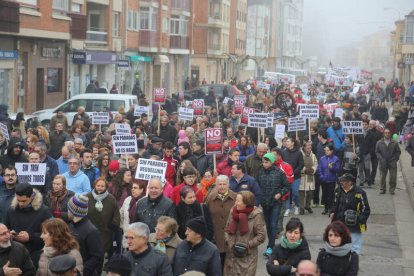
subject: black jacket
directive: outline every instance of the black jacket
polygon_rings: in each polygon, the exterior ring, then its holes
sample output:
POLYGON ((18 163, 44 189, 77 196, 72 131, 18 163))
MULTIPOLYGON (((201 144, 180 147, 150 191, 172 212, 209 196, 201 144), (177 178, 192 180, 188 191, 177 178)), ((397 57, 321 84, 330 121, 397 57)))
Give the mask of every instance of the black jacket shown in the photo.
POLYGON ((209 169, 213 170, 214 168, 213 160, 212 155, 205 155, 203 150, 202 152, 198 153, 193 152, 194 158, 195 156, 197 166, 196 167, 201 176, 203 176, 206 170, 209 169))
POLYGON ((197 200, 191 205, 185 203, 182 201, 176 206, 177 218, 178 226, 179 224, 178 234, 181 239, 185 239, 186 237, 185 233, 186 229, 187 222, 191 219, 196 217, 203 216, 207 229, 206 237, 209 241, 213 241, 213 225, 211 216, 209 210, 205 204, 200 204, 197 200))
POLYGON ((156 250, 152 248, 150 244, 148 244, 148 249, 141 253, 137 254, 130 252, 125 253, 125 255, 129 260, 132 266, 132 275, 149 276, 161 275, 159 276, 171 276, 173 275, 171 266, 168 260, 167 255, 156 250))
POLYGON ((101 275, 104 258, 104 252, 102 239, 100 234, 98 230, 87 217, 86 217, 81 220, 73 224, 73 222, 69 225, 80 247, 80 251, 83 261, 84 270, 83 271, 83 275, 88 275, 95 276, 101 275))
POLYGON ((65 142, 70 140, 70 136, 66 132, 60 131, 62 132, 52 131, 50 135, 50 141, 49 156, 56 160, 61 156, 61 150, 64 145, 65 142))
POLYGON ((0 165, 4 168, 8 166, 15 166, 15 163, 27 163, 28 161, 24 155, 23 153, 24 147, 24 146, 21 142, 13 140, 11 140, 7 149, 7 154, 0 157, 0 165), (20 154, 16 155, 14 154, 13 149, 15 147, 20 147, 21 151, 20 154))
POLYGON ((284 151, 282 151, 282 157, 283 161, 291 165, 294 171, 294 178, 295 180, 300 178, 301 176, 301 170, 302 170, 304 166, 304 162, 303 155, 300 150, 296 149, 292 149, 292 150, 287 149, 284 151))
POLYGON ((336 256, 325 251, 325 249, 321 249, 318 255, 317 260, 317 265, 319 269, 322 276, 354 276, 358 275, 359 263, 359 257, 357 253, 350 251, 347 255, 343 256, 336 256))
POLYGON ((20 268, 22 272, 21 276, 31 276, 35 275, 35 267, 32 262, 29 253, 25 247, 25 246, 18 242, 11 241, 11 246, 7 248, 0 248, 0 275, 4 275, 3 267, 9 260, 10 262, 9 267, 20 268))
POLYGON ((148 145, 146 150, 142 153, 142 158, 148 159, 153 155, 159 156, 162 160, 163 156, 163 152, 162 149, 156 150, 151 146, 153 145, 148 145))
POLYGON ((160 130, 159 137, 163 139, 165 141, 163 142, 169 141, 173 144, 177 135, 177 130, 172 126, 168 124, 165 126, 160 125, 160 130))
POLYGON ((311 260, 311 256, 306 238, 302 237, 302 242, 296 249, 290 250, 292 249, 283 248, 280 244, 276 245, 273 249, 273 253, 270 255, 266 265, 266 267, 268 274, 274 276, 293 275, 291 272, 292 267, 298 268, 297 267, 301 260, 311 260), (274 265, 272 261, 277 260, 279 263, 279 265, 274 265))

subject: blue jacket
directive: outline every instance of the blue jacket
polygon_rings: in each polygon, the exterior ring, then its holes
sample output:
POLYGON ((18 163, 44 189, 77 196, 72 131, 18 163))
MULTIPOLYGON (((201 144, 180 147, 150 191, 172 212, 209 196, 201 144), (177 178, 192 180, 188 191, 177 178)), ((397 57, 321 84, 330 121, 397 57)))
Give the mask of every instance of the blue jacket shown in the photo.
POLYGON ((240 162, 244 162, 249 155, 254 153, 255 151, 254 147, 253 146, 249 146, 245 149, 243 150, 241 146, 239 145, 235 148, 240 151, 240 156, 239 158, 240 162))
POLYGON ((13 197, 14 199, 15 193, 15 189, 7 189, 6 184, 2 182, 2 184, 0 187, 0 223, 4 223, 6 217, 7 211, 11 204, 13 197))
POLYGON ((230 178, 229 184, 229 188, 233 191, 237 193, 241 191, 248 191, 252 192, 255 196, 255 205, 259 207, 260 201, 261 203, 262 194, 259 186, 255 179, 251 176, 244 174, 239 183, 234 177, 230 178))
POLYGON ((60 158, 56 160, 56 161, 58 168, 59 174, 63 174, 69 171, 68 162, 68 160, 64 160, 62 156, 60 158))
POLYGON ((59 171, 58 166, 56 160, 47 155, 45 159, 40 163, 46 163, 47 169, 48 173, 49 172, 52 179, 53 180, 55 176, 59 174, 59 171))
POLYGON ((91 187, 89 179, 80 169, 75 175, 72 175, 69 171, 63 174, 64 177, 65 175, 66 181, 66 187, 67 189, 72 191, 76 194, 86 194, 91 191, 91 187))
POLYGON ((332 126, 327 129, 328 138, 332 140, 333 141, 334 149, 338 151, 342 151, 344 150, 344 146, 345 136, 343 133, 342 125, 339 129, 335 130, 334 130, 332 126))
POLYGON ((319 178, 321 182, 326 183, 337 182, 338 178, 336 174, 341 171, 341 165, 340 161, 338 157, 334 155, 330 156, 323 156, 319 162, 318 165, 317 171, 319 178), (331 168, 327 167, 329 163, 333 163, 331 168))
POLYGON ((83 167, 83 165, 80 169, 89 179, 90 184, 92 189, 93 189, 93 185, 96 179, 100 177, 100 171, 96 166, 92 165, 90 167, 86 168, 83 167))

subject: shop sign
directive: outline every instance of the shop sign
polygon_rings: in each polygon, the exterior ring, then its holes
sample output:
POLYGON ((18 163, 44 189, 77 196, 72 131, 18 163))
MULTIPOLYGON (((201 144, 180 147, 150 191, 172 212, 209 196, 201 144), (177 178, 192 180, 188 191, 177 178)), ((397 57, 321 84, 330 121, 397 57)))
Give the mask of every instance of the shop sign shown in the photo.
POLYGON ((405 64, 410 65, 414 64, 414 57, 406 57, 405 60, 405 64))
POLYGON ((18 52, 16 51, 4 51, 0 50, 0 59, 18 59, 18 52))
POLYGON ((118 59, 117 62, 117 66, 121 68, 129 68, 130 64, 129 63, 129 59, 118 59))
POLYGON ((59 58, 61 55, 61 50, 58 48, 49 48, 43 47, 41 52, 43 57, 55 58, 59 58))

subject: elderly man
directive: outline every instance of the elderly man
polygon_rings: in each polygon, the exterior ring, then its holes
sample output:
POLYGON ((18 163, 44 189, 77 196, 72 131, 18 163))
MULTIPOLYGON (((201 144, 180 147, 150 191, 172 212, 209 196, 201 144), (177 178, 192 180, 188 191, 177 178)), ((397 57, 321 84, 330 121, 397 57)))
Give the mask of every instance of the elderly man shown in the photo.
POLYGON ((260 168, 262 164, 262 160, 263 156, 267 153, 268 149, 267 145, 263 143, 259 143, 257 146, 256 152, 248 156, 245 161, 246 173, 256 179, 257 179, 258 175, 259 168, 260 168))
POLYGON ((128 252, 124 254, 129 260, 132 266, 133 275, 152 276, 162 275, 168 276, 172 276, 172 270, 166 254, 164 254, 159 251, 152 248, 149 244, 149 239, 150 231, 147 225, 140 222, 132 223, 128 228, 126 237, 128 244, 128 252))
POLYGON ((13 275, 25 275, 23 276, 35 275, 35 268, 33 264, 28 251, 25 246, 18 242, 12 240, 10 231, 5 224, 0 223, 0 275, 6 275, 4 276, 13 275))
POLYGON ((61 150, 61 156, 56 161, 58 168, 59 174, 61 174, 65 173, 69 171, 68 161, 69 159, 72 155, 68 146, 63 146, 61 150))
POLYGON ((72 191, 76 194, 85 194, 91 191, 91 187, 89 179, 80 169, 80 164, 81 164, 80 160, 76 157, 71 157, 68 161, 69 167, 69 171, 63 174, 64 177, 65 175, 66 181, 66 187, 67 189, 72 191))
POLYGON ((84 126, 87 128, 89 128, 90 124, 90 120, 89 116, 85 111, 85 107, 81 106, 79 106, 77 110, 77 114, 75 114, 71 125, 73 126, 76 122, 77 121, 79 120, 84 122, 84 126))
POLYGON ((160 128, 157 132, 158 136, 164 140, 165 142, 168 141, 174 143, 177 135, 177 131, 173 126, 169 125, 169 120, 167 116, 162 116, 160 122, 160 128))
POLYGON ((155 228, 157 220, 160 216, 168 216, 176 219, 176 212, 174 203, 168 198, 163 195, 163 186, 161 180, 158 178, 154 178, 149 181, 148 186, 148 196, 138 201, 135 213, 134 222, 142 222, 148 225, 151 233, 155 232, 155 228))
POLYGON ((61 156, 61 149, 64 145, 65 142, 70 140, 70 138, 69 134, 64 131, 63 124, 59 122, 60 123, 56 123, 56 125, 55 130, 50 133, 50 143, 49 156, 56 160, 57 159, 61 156))
POLYGON ((320 275, 320 274, 316 265, 316 264, 309 260, 304 260, 299 263, 297 268, 296 275, 318 276, 320 275))

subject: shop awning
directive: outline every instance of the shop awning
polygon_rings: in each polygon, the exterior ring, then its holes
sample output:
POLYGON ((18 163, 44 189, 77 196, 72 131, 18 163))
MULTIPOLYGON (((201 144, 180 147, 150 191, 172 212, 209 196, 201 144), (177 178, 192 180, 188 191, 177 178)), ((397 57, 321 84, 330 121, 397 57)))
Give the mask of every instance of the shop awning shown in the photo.
POLYGON ((162 63, 168 63, 170 62, 168 56, 164 55, 156 55, 154 59, 154 64, 156 65, 160 65, 162 63))
POLYGON ((128 55, 132 63, 133 62, 152 62, 152 58, 147 56, 133 55, 128 55))

